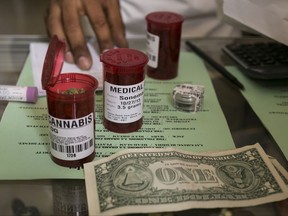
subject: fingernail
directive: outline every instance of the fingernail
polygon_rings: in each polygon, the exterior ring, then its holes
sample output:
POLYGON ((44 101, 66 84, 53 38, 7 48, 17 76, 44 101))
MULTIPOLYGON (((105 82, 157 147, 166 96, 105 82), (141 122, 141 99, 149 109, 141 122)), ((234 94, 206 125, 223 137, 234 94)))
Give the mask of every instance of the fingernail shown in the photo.
POLYGON ((90 68, 91 64, 90 62, 86 57, 82 56, 78 59, 77 65, 82 69, 87 70, 90 68))
POLYGON ((73 63, 74 61, 74 59, 72 53, 69 51, 65 53, 65 60, 69 63, 73 63))
POLYGON ((101 52, 103 53, 107 52, 109 49, 105 49, 101 52))

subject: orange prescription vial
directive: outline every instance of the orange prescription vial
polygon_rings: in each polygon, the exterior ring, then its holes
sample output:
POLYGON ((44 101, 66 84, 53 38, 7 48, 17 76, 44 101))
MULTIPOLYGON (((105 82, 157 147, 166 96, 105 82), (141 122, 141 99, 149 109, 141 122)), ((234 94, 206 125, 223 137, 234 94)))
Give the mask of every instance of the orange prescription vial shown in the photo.
POLYGON ((82 167, 84 163, 92 161, 95 156, 95 92, 98 86, 98 81, 93 77, 85 74, 77 73, 68 73, 60 74, 63 63, 65 47, 65 43, 60 41, 55 35, 50 42, 46 55, 43 67, 42 76, 42 87, 46 90, 47 98, 49 124, 51 159, 57 164, 66 167, 82 167))
POLYGON ((103 123, 105 128, 113 132, 122 133, 127 133, 135 131, 141 128, 143 120, 144 87, 144 83, 145 73, 144 68, 148 61, 148 57, 143 53, 137 50, 126 48, 120 48, 116 49, 112 49, 103 53, 100 57, 100 59, 103 63, 104 97, 103 103, 104 113, 103 123))
POLYGON ((171 79, 177 77, 178 71, 178 65, 180 48, 181 36, 181 32, 183 20, 182 16, 178 14, 170 12, 160 11, 162 12, 155 12, 151 13, 146 16, 147 28, 147 53, 149 57, 149 61, 147 65, 147 75, 152 78, 163 80, 171 79))

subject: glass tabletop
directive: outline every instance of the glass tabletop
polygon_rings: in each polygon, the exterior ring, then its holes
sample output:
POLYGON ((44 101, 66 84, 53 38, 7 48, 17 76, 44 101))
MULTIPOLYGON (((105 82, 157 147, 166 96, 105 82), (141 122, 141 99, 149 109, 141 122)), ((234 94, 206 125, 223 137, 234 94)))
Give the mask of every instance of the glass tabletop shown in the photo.
MULTIPOLYGON (((84 180, 10 180, 0 181, 0 215, 88 215, 88 208, 84 180)), ((287 171, 288 168, 288 162, 275 141, 269 132, 263 125, 242 95, 240 91, 234 87, 231 83, 220 74, 208 65, 206 65, 213 83, 218 99, 225 116, 236 147, 240 147, 245 143, 254 143, 259 142, 265 150, 267 154, 276 158, 287 171)), ((32 42, 46 42, 49 40, 45 36, 31 35, 7 35, 5 36, 0 36, 0 85, 15 85, 29 52, 29 44, 32 42)), ((287 214, 287 204, 283 201, 253 207, 224 209, 194 209, 178 212, 170 213, 154 214, 157 215, 181 216, 188 215, 283 215, 287 214)), ((193 38, 193 42, 218 62, 224 65, 233 65, 230 59, 221 52, 221 48, 226 44, 231 43, 237 40, 245 41, 258 40, 266 40, 265 38, 251 38, 193 38)), ((129 43, 131 48, 142 49, 145 47, 145 42, 140 40, 131 40, 129 43)), ((5 109, 7 102, 0 100, 0 120, 5 109)), ((90 43, 96 44, 94 38, 89 38, 90 43)), ((183 40, 182 46, 182 50, 188 50, 185 45, 183 40)))

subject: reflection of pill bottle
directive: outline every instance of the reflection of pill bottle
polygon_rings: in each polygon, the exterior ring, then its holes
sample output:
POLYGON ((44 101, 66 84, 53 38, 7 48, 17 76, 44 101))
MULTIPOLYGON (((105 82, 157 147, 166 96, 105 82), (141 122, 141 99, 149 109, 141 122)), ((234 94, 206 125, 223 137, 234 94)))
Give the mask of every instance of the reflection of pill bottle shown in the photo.
POLYGON ((149 61, 147 65, 147 75, 153 78, 162 80, 176 78, 178 71, 178 65, 180 48, 181 36, 181 32, 183 20, 182 16, 178 14, 170 12, 154 12, 146 15, 147 27, 147 53, 149 57, 149 61))
POLYGON ((53 180, 53 185, 52 183, 53 191, 53 206, 54 214, 52 215, 71 216, 88 216, 88 205, 87 201, 86 192, 85 181, 80 179, 76 180, 68 179, 70 180, 65 180, 61 179, 63 180, 53 180))
POLYGON ((117 49, 112 49, 103 53, 100 58, 103 63, 104 77, 104 98, 103 102, 104 110, 104 114, 103 123, 106 128, 111 131, 121 133, 126 133, 135 131, 141 128, 143 120, 144 87, 144 80, 145 76, 144 67, 148 61, 148 57, 140 51, 126 48, 121 48, 117 49))
POLYGON ((52 160, 59 165, 67 167, 82 167, 84 163, 94 160, 95 154, 95 92, 99 82, 93 77, 85 74, 75 73, 68 73, 60 74, 63 62, 65 44, 55 36, 50 42, 43 67, 42 80, 42 87, 46 90, 47 98, 50 139, 51 143, 50 147, 52 160))

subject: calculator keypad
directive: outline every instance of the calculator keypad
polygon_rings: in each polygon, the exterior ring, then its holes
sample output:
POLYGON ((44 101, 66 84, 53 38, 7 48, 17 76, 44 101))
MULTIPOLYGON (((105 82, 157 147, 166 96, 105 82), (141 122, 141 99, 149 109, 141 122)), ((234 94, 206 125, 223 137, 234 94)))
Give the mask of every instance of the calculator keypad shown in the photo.
POLYGON ((265 79, 271 79, 288 78, 288 46, 275 42, 270 42, 266 43, 258 43, 236 44, 232 44, 228 45, 223 49, 225 53, 229 55, 244 71, 248 75, 254 78, 265 79))

